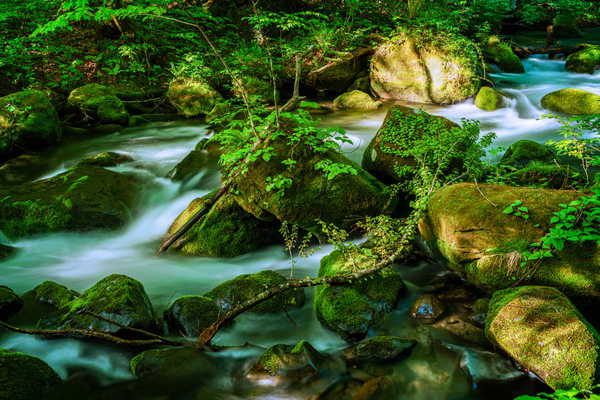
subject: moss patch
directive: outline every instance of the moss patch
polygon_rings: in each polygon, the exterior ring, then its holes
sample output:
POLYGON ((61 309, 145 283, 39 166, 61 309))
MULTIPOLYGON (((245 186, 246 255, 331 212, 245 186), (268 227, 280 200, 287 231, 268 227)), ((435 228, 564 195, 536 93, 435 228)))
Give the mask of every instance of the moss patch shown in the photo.
POLYGON ((200 81, 193 81, 181 79, 173 81, 170 85, 167 92, 167 96, 169 100, 178 111, 186 117, 190 118, 208 114, 214 107, 222 99, 219 93, 211 87, 206 82, 200 81))
POLYGON ((114 89, 98 84, 88 84, 72 91, 68 98, 68 103, 73 106, 77 107, 85 116, 90 117, 101 123, 108 124, 115 123, 113 124, 127 125, 129 120, 129 115, 123 103, 115 94, 114 89))

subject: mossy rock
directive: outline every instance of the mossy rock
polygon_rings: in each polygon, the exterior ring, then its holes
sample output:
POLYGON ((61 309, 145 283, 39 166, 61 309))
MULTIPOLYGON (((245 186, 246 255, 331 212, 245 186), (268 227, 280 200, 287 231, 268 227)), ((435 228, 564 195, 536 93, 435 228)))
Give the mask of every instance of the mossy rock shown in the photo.
POLYGON ((589 45, 582 49, 568 56, 566 60, 565 67, 567 71, 578 73, 584 73, 593 74, 600 65, 600 46, 595 46, 589 45))
POLYGON ((493 36, 488 39, 484 52, 484 57, 486 61, 497 65, 503 72, 512 73, 524 73, 525 69, 519 57, 515 54, 510 46, 505 43, 502 43, 498 37, 493 36))
POLYGON ((357 364, 361 364, 367 362, 373 362, 377 363, 394 361, 402 357, 407 357, 412 352, 413 348, 417 345, 417 341, 413 339, 409 339, 393 336, 377 336, 365 340, 344 350, 347 359, 350 363, 357 364))
POLYGON ((84 116, 89 117, 98 122, 105 124, 112 124, 127 125, 129 120, 129 114, 126 109, 123 102, 115 95, 115 90, 103 85, 93 83, 78 88, 72 91, 68 98, 69 105, 76 107, 82 112, 84 116))
POLYGON ((214 169, 218 168, 218 161, 223 152, 221 150, 219 144, 208 139, 202 139, 197 145, 189 154, 170 171, 168 175, 172 180, 184 182, 189 180, 208 168, 214 169))
POLYGON ((367 93, 371 92, 370 91, 370 79, 368 75, 365 76, 357 78, 347 90, 347 92, 352 92, 350 91, 358 90, 367 93))
POLYGON ((472 308, 473 312, 477 314, 482 313, 487 314, 489 307, 490 299, 488 298, 479 298, 473 303, 472 308))
POLYGON ((556 112, 573 115, 587 115, 600 114, 600 96, 578 89, 563 89, 548 94, 543 97, 541 101, 541 104, 543 108, 556 112))
POLYGON ((131 335, 131 332, 108 322, 97 318, 87 312, 93 313, 118 322, 124 326, 152 331, 157 327, 152 306, 144 287, 140 282, 124 275, 113 274, 102 279, 75 299, 65 305, 65 312, 59 324, 59 329, 92 329, 110 333, 131 335))
POLYGON ((132 176, 127 176, 98 167, 85 165, 77 167, 51 178, 15 186, 0 187, 0 230, 11 240, 36 234, 64 231, 88 231, 98 229, 113 229, 121 227, 130 219, 132 210, 138 197, 140 182, 132 176))
POLYGON ((43 399, 55 385, 59 384, 61 380, 55 371, 43 361, 36 357, 17 352, 0 349, 0 399, 13 400, 20 400, 43 399))
POLYGON ((274 220, 285 221, 317 235, 321 233, 321 226, 319 220, 347 229, 366 216, 373 216, 392 211, 395 204, 385 192, 385 186, 359 166, 336 151, 317 151, 303 143, 290 144, 283 135, 266 144, 262 144, 256 151, 262 151, 266 145, 272 149, 273 155, 268 162, 260 158, 248 166, 248 172, 236 179, 232 193, 237 203, 244 209, 259 219, 267 221, 274 220), (352 173, 342 173, 330 179, 327 174, 317 168, 324 163, 334 163, 342 168, 351 169, 352 173), (287 188, 283 195, 277 190, 272 190, 269 186, 269 182, 274 176, 292 180, 291 187, 287 188), (292 169, 282 162, 292 158, 296 163, 292 169))
POLYGON ((554 160, 555 156, 552 150, 548 147, 531 140, 520 140, 512 144, 511 144, 501 159, 501 164, 512 166, 518 168, 524 168, 533 162, 546 163, 550 163, 554 160))
POLYGON ((24 305, 20 310, 9 322, 14 325, 21 326, 38 326, 41 320, 50 327, 58 320, 67 309, 68 305, 81 295, 77 292, 69 289, 65 286, 52 281, 46 281, 20 296, 24 305))
MULTIPOLYGON (((442 117, 428 114, 412 109, 396 105, 389 110, 383 123, 365 150, 362 161, 363 168, 385 183, 394 183, 403 181, 407 179, 412 179, 412 176, 399 175, 397 168, 408 167, 413 174, 417 172, 415 159, 409 154, 400 156, 396 154, 409 153, 414 146, 414 140, 422 138, 424 133, 437 135, 439 131, 447 131, 460 126, 442 117)), ((457 160, 449 164, 457 166, 463 162, 457 160)))
POLYGON ((179 382, 189 384, 193 382, 197 383, 199 377, 205 377, 211 374, 212 371, 221 369, 216 358, 211 358, 199 350, 189 347, 182 347, 178 348, 169 347, 158 349, 146 350, 132 358, 130 362, 130 368, 133 375, 137 378, 146 379, 158 379, 166 381, 172 384, 179 382))
MULTIPOLYGON (((244 274, 223 283, 219 285, 204 295, 214 301, 222 312, 226 312, 233 307, 245 301, 252 299, 269 288, 286 282, 286 278, 275 272, 270 270, 267 270, 252 274, 244 274)), ((291 289, 257 305, 251 308, 251 311, 257 313, 275 313, 282 312, 293 307, 301 307, 305 301, 304 289, 299 289, 291 289)))
POLYGON ((198 337, 207 328, 216 321, 220 313, 220 309, 212 299, 202 296, 185 296, 177 299, 164 313, 164 319, 168 326, 170 332, 175 335, 183 334, 187 337, 198 337))
POLYGON ((537 161, 532 161, 524 167, 503 175, 503 179, 512 186, 521 186, 537 188, 560 189, 572 189, 587 185, 585 174, 572 167, 563 165, 558 166, 555 164, 545 163, 537 161))
POLYGON ((426 294, 419 297, 413 304, 411 308, 410 317, 428 324, 433 323, 440 318, 440 317, 445 311, 445 305, 434 295, 430 294, 426 294))
POLYGON ((339 110, 354 110, 365 111, 374 110, 380 107, 382 104, 381 102, 373 100, 368 94, 359 90, 353 90, 353 91, 344 93, 334 99, 333 103, 335 108, 339 110))
POLYGON ((0 320, 6 320, 14 314, 20 310, 23 305, 23 301, 21 299, 13 290, 6 286, 0 286, 0 320))
POLYGON ((554 390, 575 388, 588 390, 598 383, 600 359, 600 337, 594 327, 589 324, 568 298, 555 288, 538 286, 523 286, 495 292, 492 297, 486 322, 486 335, 496 345, 505 351, 520 364, 534 372, 554 390))
POLYGON ((499 92, 492 88, 488 87, 482 87, 479 91, 473 103, 479 108, 485 111, 494 111, 504 106, 504 98, 499 92))
POLYGON ((462 101, 476 94, 480 87, 480 80, 481 64, 477 56, 476 47, 465 38, 460 38, 461 44, 457 45, 455 39, 450 39, 446 37, 436 36, 432 39, 416 32, 396 34, 394 41, 387 41, 377 47, 371 60, 370 73, 371 88, 375 94, 381 98, 401 100, 419 103, 450 104, 462 101))
MULTIPOLYGON (((193 256, 230 257, 235 257, 256 250, 265 246, 281 242, 281 236, 279 232, 279 224, 272 222, 259 220, 247 212, 238 205, 230 194, 225 194, 214 204, 209 212, 189 230, 185 233, 182 240, 170 250, 193 256)), ((192 201, 189 205, 177 218, 169 228, 169 234, 173 234, 181 227, 208 201, 214 196, 214 192, 192 201)))
POLYGON ((222 96, 207 83, 203 81, 193 80, 178 79, 170 83, 167 96, 172 105, 178 110, 178 112, 188 118, 196 117, 210 113, 214 106, 222 100, 222 96))
POLYGON ((79 166, 86 165, 101 167, 114 167, 121 164, 130 162, 134 161, 132 157, 126 154, 114 152, 103 152, 105 153, 100 153, 93 156, 90 156, 83 159, 78 163, 79 166))
POLYGON ((40 91, 32 90, 24 90, 0 98, 0 163, 10 157, 26 151, 42 150, 61 141, 61 127, 58 114, 46 95, 40 91))
MULTIPOLYGON (((405 287, 399 273, 391 266, 375 274, 342 287, 335 286, 331 287, 319 286, 315 288, 314 306, 315 312, 320 322, 326 327, 334 331, 347 341, 357 341, 365 337, 369 329, 382 322, 387 314, 393 310, 400 296, 404 291, 405 287)), ((337 250, 322 259, 319 271, 319 277, 333 276, 351 272, 356 268, 366 268, 372 264, 372 259, 360 249, 354 260, 337 250)))
POLYGON ((11 246, 0 243, 0 260, 2 260, 11 256, 16 253, 17 249, 11 246))
POLYGON ((256 362, 250 369, 248 373, 249 376, 259 375, 284 376, 288 378, 306 378, 307 376, 316 375, 325 358, 309 342, 302 340, 298 344, 294 345, 279 344, 272 346, 265 350, 256 362))
POLYGON ((47 159, 46 159, 39 154, 33 153, 29 154, 23 154, 13 158, 0 165, 0 186, 16 185, 30 182, 39 177, 43 174, 48 171, 50 167, 47 159))
POLYGON ((559 204, 567 204, 580 198, 584 193, 574 191, 513 187, 489 184, 481 185, 462 183, 442 188, 433 195, 428 203, 426 217, 419 223, 419 229, 428 246, 445 259, 449 266, 477 287, 489 292, 514 286, 515 282, 556 287, 571 297, 584 303, 600 298, 600 246, 594 243, 583 245, 568 245, 557 256, 546 259, 534 268, 520 266, 521 253, 529 248, 530 243, 538 242, 550 228, 550 220, 560 208, 559 204), (529 219, 503 213, 506 208, 519 199, 528 210, 529 219))

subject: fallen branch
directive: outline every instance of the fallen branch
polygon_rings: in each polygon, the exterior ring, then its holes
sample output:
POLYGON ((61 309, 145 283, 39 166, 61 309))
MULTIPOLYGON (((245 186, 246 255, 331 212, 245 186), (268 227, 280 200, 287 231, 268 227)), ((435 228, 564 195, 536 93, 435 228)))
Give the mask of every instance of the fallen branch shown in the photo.
POLYGON ((289 112, 295 110, 305 98, 304 96, 300 96, 300 92, 299 91, 301 78, 302 64, 302 57, 312 51, 315 46, 311 46, 300 54, 296 54, 295 59, 295 78, 294 83, 293 94, 291 98, 281 107, 280 112, 289 112))

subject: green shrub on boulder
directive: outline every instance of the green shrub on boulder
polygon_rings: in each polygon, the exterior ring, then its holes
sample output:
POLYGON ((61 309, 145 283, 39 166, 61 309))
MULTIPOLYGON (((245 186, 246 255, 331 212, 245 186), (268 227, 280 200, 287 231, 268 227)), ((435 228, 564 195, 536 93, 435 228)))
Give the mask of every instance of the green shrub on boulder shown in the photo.
POLYGON ((563 89, 548 94, 543 97, 541 101, 541 104, 543 108, 556 112, 573 115, 585 115, 600 114, 600 96, 578 89, 563 89))
POLYGON ((524 286, 495 292, 491 299, 486 324, 486 335, 496 345, 506 352, 520 364, 534 372, 553 389, 590 389, 599 381, 600 349, 600 337, 595 329, 585 319, 567 297, 555 288, 536 286, 524 286))
POLYGON ((479 91, 475 99, 474 104, 479 108, 486 111, 494 111, 504 106, 504 97, 498 92, 492 88, 488 87, 482 87, 479 91))
POLYGON ((116 96, 114 89, 98 84, 88 84, 72 91, 68 98, 69 105, 76 107, 87 117, 90 117, 99 122, 105 124, 113 124, 127 125, 129 121, 129 114, 126 109, 123 102, 116 96))
POLYGON ((510 46, 500 41, 498 37, 493 36, 488 39, 488 41, 484 51, 484 56, 486 61, 496 64, 503 72, 512 73, 524 73, 525 69, 518 56, 517 57, 510 46))
POLYGON ((353 90, 353 91, 344 93, 339 96, 335 98, 333 103, 335 108, 339 110, 356 110, 365 111, 374 110, 380 107, 382 104, 381 102, 373 100, 368 94, 359 90, 353 90))
POLYGON ((600 46, 594 46, 590 45, 568 56, 565 65, 566 70, 572 72, 593 74, 596 69, 600 67, 600 46))
POLYGON ((0 349, 0 398, 9 400, 23 400, 40 399, 44 398, 55 385, 59 384, 61 380, 54 370, 43 361, 38 358, 21 353, 0 349))
MULTIPOLYGON (((357 281, 347 286, 338 287, 319 286, 315 288, 314 308, 319 321, 326 327, 334 331, 348 341, 355 341, 364 338, 370 328, 380 323, 395 306, 405 287, 399 273, 391 266, 369 277, 357 281)), ((337 250, 322 259, 318 277, 332 276, 352 272, 354 268, 365 268, 371 266, 371 258, 362 252, 356 256, 355 260, 347 257, 341 251, 337 250)))

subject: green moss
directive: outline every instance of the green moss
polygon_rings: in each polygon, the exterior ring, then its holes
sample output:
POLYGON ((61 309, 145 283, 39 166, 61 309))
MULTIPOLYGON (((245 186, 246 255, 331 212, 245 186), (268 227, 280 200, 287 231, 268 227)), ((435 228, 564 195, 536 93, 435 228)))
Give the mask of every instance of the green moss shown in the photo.
POLYGON ((190 81, 182 79, 178 79, 171 83, 167 92, 167 96, 175 108, 183 115, 188 118, 209 114, 213 108, 223 99, 217 91, 216 91, 205 82, 201 81, 190 81))
POLYGON ((168 325, 170 331, 174 334, 178 335, 182 333, 188 337, 197 337, 208 327, 216 321, 221 311, 212 299, 202 296, 185 296, 177 299, 164 313, 164 318, 168 325))
POLYGON ((567 57, 565 66, 566 70, 573 72, 593 74, 598 67, 600 67, 600 46, 593 46, 589 45, 583 49, 572 54, 567 57))
POLYGON ((598 380, 598 365, 600 365, 600 337, 596 331, 584 318, 568 299, 556 289, 542 286, 525 286, 496 292, 492 298, 486 322, 486 334, 489 339, 508 353, 520 363, 534 372, 554 389, 569 389, 573 387, 580 389, 590 389, 598 380))
POLYGON ((60 377, 43 361, 38 358, 17 352, 7 351, 0 348, 0 398, 14 400, 28 400, 42 398, 49 392, 52 387, 60 383, 60 377))
MULTIPOLYGON (((404 290, 404 285, 399 274, 393 267, 389 267, 372 276, 353 282, 350 286, 340 287, 333 287, 319 286, 315 288, 314 308, 317 316, 323 325, 341 335, 344 339, 352 341, 363 338, 371 327, 381 322, 384 318, 395 306, 400 295, 404 290)), ((369 257, 363 254, 357 256, 354 261, 350 258, 346 258, 340 251, 335 251, 322 259, 319 271, 319 276, 334 276, 341 273, 347 273, 359 268, 369 265, 369 257)))
POLYGON ((353 91, 344 93, 334 99, 333 103, 335 108, 339 110, 361 110, 363 111, 374 110, 380 107, 382 103, 378 101, 373 100, 368 94, 358 90, 353 90, 353 91))
POLYGON ((493 36, 488 39, 487 45, 484 52, 484 56, 487 62, 495 63, 503 72, 514 73, 524 73, 525 71, 524 67, 519 58, 514 53, 510 46, 500 41, 497 36, 493 36))
POLYGON ((305 375, 317 372, 324 357, 308 342, 304 340, 295 345, 278 344, 270 347, 262 353, 257 361, 250 370, 249 374, 257 374, 266 373, 272 376, 293 374, 296 375, 305 375))
POLYGON ((549 110, 562 113, 574 115, 585 115, 600 114, 600 96, 578 89, 563 89, 551 93, 544 96, 541 101, 542 107, 549 110))
MULTIPOLYGON (((268 270, 257 273, 241 275, 231 280, 225 282, 219 285, 204 295, 214 300, 221 310, 225 311, 240 303, 253 298, 260 293, 271 287, 285 282, 286 278, 273 271, 268 270)), ((281 312, 291 307, 301 307, 305 301, 305 297, 303 289, 291 289, 253 307, 252 311, 258 313, 274 313, 281 312)))
POLYGON ((488 87, 482 87, 478 93, 476 97, 474 102, 477 107, 483 110, 488 111, 495 111, 503 106, 504 99, 502 95, 498 92, 492 88, 488 87))
POLYGON ((123 125, 127 125, 129 120, 129 115, 123 103, 115 94, 114 90, 105 86, 97 84, 88 84, 72 91, 69 96, 68 103, 73 106, 79 108, 84 115, 92 117, 105 124, 113 123, 123 125))

